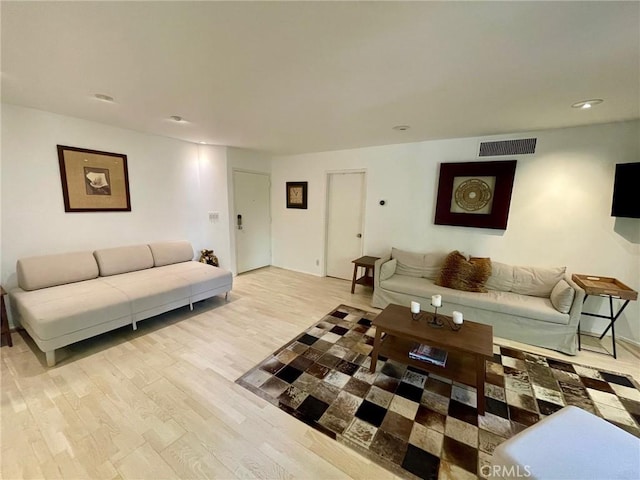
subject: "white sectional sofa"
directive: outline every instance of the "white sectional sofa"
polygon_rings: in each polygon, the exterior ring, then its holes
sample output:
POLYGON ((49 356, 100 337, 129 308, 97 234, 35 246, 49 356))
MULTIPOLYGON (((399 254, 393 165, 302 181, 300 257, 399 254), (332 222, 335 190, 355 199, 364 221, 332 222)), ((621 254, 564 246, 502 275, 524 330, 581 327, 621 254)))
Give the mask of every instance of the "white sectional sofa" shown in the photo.
POLYGON ((411 301, 419 301, 424 311, 433 311, 430 305, 431 295, 442 295, 442 306, 437 312, 449 315, 455 310, 463 312, 465 318, 481 323, 492 325, 495 336, 556 350, 574 356, 577 349, 577 327, 580 319, 585 291, 571 280, 564 268, 546 268, 513 266, 491 260, 492 273, 485 285, 488 291, 484 293, 464 291, 440 286, 435 283, 445 258, 446 253, 415 253, 393 248, 390 255, 380 258, 375 265, 375 284, 372 306, 382 308, 394 303, 408 306, 411 301))
POLYGON ((55 349, 127 325, 136 329, 136 322, 187 305, 216 295, 227 294, 232 288, 232 274, 224 269, 193 261, 194 251, 188 241, 177 241, 111 248, 89 252, 79 252, 24 258, 17 261, 18 287, 9 292, 14 319, 26 330, 40 349, 45 353, 48 366, 55 366, 55 349))

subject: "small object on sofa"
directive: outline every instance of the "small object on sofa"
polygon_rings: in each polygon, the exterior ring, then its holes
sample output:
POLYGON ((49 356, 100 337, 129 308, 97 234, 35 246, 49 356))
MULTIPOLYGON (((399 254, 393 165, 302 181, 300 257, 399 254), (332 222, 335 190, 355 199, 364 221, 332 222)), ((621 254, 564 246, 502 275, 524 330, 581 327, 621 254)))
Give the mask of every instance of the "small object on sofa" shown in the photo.
POLYGON ((200 255, 199 262, 214 266, 219 268, 219 262, 218 257, 214 254, 214 250, 202 249, 200 255))
POLYGON ((640 439, 601 418, 574 406, 567 406, 529 427, 500 445, 495 449, 492 459, 492 465, 484 465, 481 473, 488 478, 514 479, 518 478, 541 479, 579 479, 583 480, 618 479, 640 479, 640 439))

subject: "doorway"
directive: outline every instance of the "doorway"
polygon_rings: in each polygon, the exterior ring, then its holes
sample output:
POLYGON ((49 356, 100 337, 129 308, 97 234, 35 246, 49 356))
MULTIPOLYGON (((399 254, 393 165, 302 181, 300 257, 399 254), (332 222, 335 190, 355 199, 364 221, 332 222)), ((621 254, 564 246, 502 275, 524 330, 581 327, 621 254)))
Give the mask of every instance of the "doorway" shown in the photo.
POLYGON ((238 274, 266 266, 271 265, 271 225, 270 202, 270 175, 262 173, 234 170, 233 173, 236 258, 236 269, 238 274))
POLYGON ((325 267, 327 276, 348 280, 352 280, 353 268, 352 261, 362 256, 363 248, 363 238, 365 193, 365 172, 361 171, 329 173, 327 181, 327 224, 326 257, 325 267))

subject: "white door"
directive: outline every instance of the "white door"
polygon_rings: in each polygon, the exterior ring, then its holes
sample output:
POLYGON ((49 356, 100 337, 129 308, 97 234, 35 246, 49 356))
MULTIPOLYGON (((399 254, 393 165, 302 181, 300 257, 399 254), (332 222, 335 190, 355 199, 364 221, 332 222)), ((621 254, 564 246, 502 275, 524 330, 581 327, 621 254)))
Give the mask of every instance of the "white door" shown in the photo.
POLYGON ((271 265, 271 227, 270 204, 270 175, 257 173, 233 171, 234 189, 236 256, 236 264, 237 272, 240 273, 271 265))
POLYGON ((361 172, 333 173, 328 174, 327 240, 326 257, 326 276, 352 280, 353 268, 352 260, 362 257, 363 241, 362 237, 365 188, 365 174, 361 172))

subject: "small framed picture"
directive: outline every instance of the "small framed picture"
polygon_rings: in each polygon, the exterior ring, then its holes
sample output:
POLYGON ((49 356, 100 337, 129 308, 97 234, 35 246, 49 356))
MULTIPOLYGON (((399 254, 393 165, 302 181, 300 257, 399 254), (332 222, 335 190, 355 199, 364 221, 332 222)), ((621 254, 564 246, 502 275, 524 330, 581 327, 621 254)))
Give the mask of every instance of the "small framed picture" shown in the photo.
POLYGON ((131 211, 127 162, 127 156, 123 154, 112 153, 58 145, 58 155, 65 210, 65 212, 131 211))
POLYGON ((307 209, 307 190, 308 182, 286 182, 286 208, 307 209))

